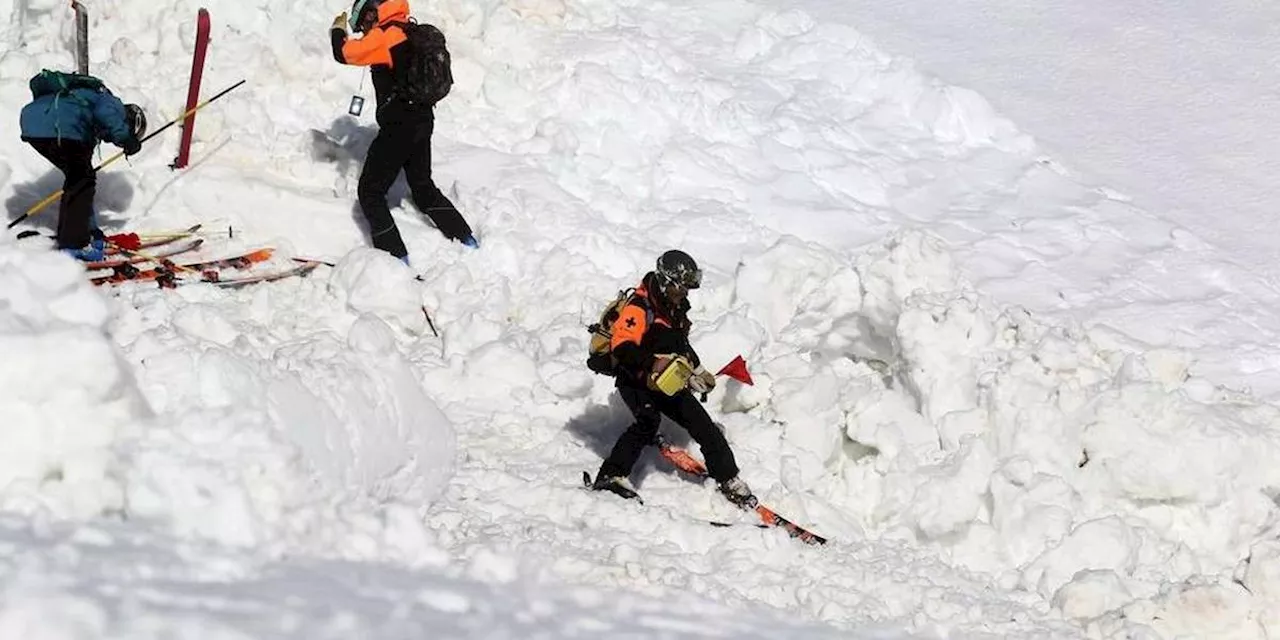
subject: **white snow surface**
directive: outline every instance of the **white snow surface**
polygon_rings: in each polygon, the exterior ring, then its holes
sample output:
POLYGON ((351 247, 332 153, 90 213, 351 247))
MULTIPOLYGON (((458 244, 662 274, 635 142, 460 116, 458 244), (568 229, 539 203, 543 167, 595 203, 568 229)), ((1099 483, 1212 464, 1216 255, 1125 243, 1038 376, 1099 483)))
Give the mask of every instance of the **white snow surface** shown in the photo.
MULTIPOLYGON (((1280 6, 1246 0, 1215 2, 1115 2, 1055 0, 1019 4, 1000 0, 956 0, 941 10, 930 0, 890 2, 835 2, 828 0, 784 0, 783 5, 810 10, 815 19, 851 24, 889 53, 910 56, 922 71, 977 91, 1037 140, 1037 146, 1075 179, 1095 186, 1121 209, 1128 203, 1166 219, 1182 242, 1173 242, 1158 228, 1149 229, 1152 238, 1194 257, 1149 250, 1138 232, 1126 236, 1136 242, 1128 271, 1138 278, 1074 278, 1062 310, 1078 309, 1084 300, 1100 294, 1082 323, 1114 325, 1155 345, 1173 344, 1194 354, 1200 371, 1273 400, 1280 399, 1279 305, 1275 283, 1280 275, 1280 249, 1269 230, 1278 198, 1274 177, 1280 158, 1268 135, 1280 102, 1280 6), (1144 283, 1141 288, 1118 286, 1133 280, 1144 283)), ((1082 245, 1106 241, 1106 237, 1082 239, 1082 245)))
MULTIPOLYGON (((364 71, 338 66, 329 55, 327 12, 300 0, 207 0, 214 24, 204 95, 246 77, 249 83, 199 114, 191 168, 171 171, 177 127, 99 177, 98 203, 108 230, 160 230, 205 223, 210 257, 257 245, 335 262, 306 277, 246 288, 92 288, 78 266, 37 241, 0 240, 0 638, 789 637, 1265 638, 1280 635, 1278 407, 1237 387, 1243 351, 1272 334, 1245 335, 1250 311, 1235 304, 1267 290, 1236 285, 1239 268, 1218 245, 1067 170, 976 92, 929 78, 846 25, 773 3, 721 0, 692 4, 540 0, 418 2, 414 12, 448 34, 457 84, 436 112, 435 177, 477 230, 481 251, 445 241, 395 188, 396 214, 420 277, 367 244, 352 200, 373 121, 344 115, 351 93, 372 94, 364 71), (753 526, 713 491, 646 453, 633 475, 645 506, 581 489, 630 418, 607 380, 586 370, 587 323, 671 246, 692 252, 707 272, 693 298, 694 343, 708 364, 745 356, 756 385, 722 380, 705 405, 728 435, 746 479, 765 503, 832 540, 817 548, 753 526)), ((91 2, 90 64, 123 98, 144 104, 154 128, 181 113, 193 39, 195 4, 106 0, 91 2)), ((33 72, 71 64, 72 20, 64 2, 1 0, 0 104, 16 118, 33 72)), ((12 135, 0 141, 0 191, 12 217, 60 186, 61 176, 12 135)))

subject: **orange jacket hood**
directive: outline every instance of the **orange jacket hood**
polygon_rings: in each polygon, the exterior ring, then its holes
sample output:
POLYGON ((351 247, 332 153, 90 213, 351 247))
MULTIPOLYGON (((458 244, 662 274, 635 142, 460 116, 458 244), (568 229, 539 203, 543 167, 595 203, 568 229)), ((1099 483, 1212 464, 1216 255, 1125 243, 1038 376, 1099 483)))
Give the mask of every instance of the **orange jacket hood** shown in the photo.
POLYGON ((409 5, 407 0, 386 0, 377 7, 377 26, 383 27, 389 23, 396 22, 407 22, 410 11, 409 5))

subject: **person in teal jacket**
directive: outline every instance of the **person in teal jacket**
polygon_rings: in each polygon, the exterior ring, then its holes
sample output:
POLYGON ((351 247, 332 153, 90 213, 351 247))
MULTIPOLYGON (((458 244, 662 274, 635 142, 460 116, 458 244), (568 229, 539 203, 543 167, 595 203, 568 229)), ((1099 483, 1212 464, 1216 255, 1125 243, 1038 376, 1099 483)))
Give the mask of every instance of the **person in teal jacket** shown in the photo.
POLYGON ((139 152, 146 127, 145 113, 137 105, 124 103, 107 89, 102 81, 92 76, 45 70, 29 79, 33 100, 20 111, 21 138, 65 174, 56 233, 57 246, 81 260, 94 261, 103 259, 105 246, 101 231, 96 228, 93 202, 96 188, 96 177, 92 162, 95 147, 102 141, 108 141, 122 148, 127 156, 139 152))

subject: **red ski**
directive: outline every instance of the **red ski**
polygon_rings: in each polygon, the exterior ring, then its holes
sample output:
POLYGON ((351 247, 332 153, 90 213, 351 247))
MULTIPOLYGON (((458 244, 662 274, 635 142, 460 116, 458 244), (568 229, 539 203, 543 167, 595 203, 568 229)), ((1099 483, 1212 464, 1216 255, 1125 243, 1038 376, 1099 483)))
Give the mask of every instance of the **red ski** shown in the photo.
POLYGON ((264 248, 243 254, 219 259, 181 264, 176 264, 170 260, 162 260, 159 266, 143 270, 139 270, 128 264, 117 267, 114 274, 92 278, 91 282, 96 285, 136 282, 157 281, 162 288, 171 288, 182 274, 198 274, 200 281, 216 282, 220 279, 218 272, 225 268, 245 269, 257 263, 265 262, 271 258, 274 252, 273 248, 264 248))
MULTIPOLYGON (((822 545, 828 541, 824 538, 817 535, 781 516, 771 509, 759 503, 753 495, 750 500, 751 505, 748 509, 754 511, 764 525, 781 527, 787 531, 791 536, 811 545, 822 545)), ((657 443, 661 457, 680 470, 691 475, 702 477, 707 477, 707 472, 704 464, 695 458, 685 450, 669 443, 659 435, 657 443)))

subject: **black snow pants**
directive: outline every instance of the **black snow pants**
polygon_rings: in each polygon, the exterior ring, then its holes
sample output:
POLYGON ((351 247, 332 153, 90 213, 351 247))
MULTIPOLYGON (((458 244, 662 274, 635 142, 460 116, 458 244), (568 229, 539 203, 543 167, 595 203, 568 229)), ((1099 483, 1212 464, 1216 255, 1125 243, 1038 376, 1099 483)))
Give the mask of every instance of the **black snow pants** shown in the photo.
POLYGON ((24 140, 65 175, 56 232, 57 248, 79 249, 89 244, 96 186, 96 175, 93 169, 92 161, 95 145, 81 141, 47 138, 33 138, 24 140))
POLYGON ((684 390, 672 397, 626 381, 619 380, 618 390, 622 399, 633 414, 636 420, 618 439, 602 465, 598 474, 609 477, 618 476, 627 477, 646 446, 652 445, 658 432, 662 415, 667 416, 687 431, 700 446, 710 476, 718 482, 735 478, 739 471, 733 453, 720 429, 716 426, 702 405, 689 390, 684 390))
POLYGON ((471 235, 472 230, 459 212, 432 181, 431 139, 434 125, 434 115, 428 110, 410 113, 403 110, 380 126, 379 132, 369 148, 358 183, 357 194, 361 209, 367 220, 373 245, 399 258, 406 257, 407 251, 387 203, 387 192, 403 169, 415 206, 430 218, 437 228, 448 238, 459 241, 471 235))

